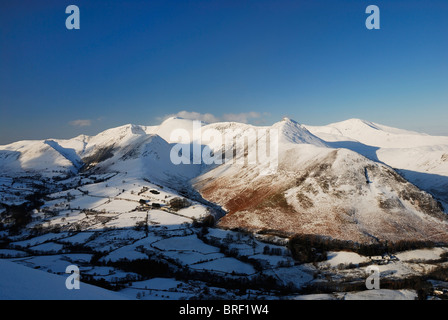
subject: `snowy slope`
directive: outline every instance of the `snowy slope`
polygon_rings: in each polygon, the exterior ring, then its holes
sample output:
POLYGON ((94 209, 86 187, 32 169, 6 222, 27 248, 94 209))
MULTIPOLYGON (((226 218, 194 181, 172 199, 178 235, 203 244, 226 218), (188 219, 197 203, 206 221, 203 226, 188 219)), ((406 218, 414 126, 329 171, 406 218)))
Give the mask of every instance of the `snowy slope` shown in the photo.
MULTIPOLYGON (((174 179, 188 179, 199 174, 200 166, 173 165, 170 160, 170 151, 172 147, 168 142, 156 134, 146 133, 154 131, 154 128, 134 125, 127 125, 107 130, 93 137, 81 136, 66 140, 23 141, 0 147, 0 163, 1 173, 10 177, 34 174, 51 177, 67 173, 73 174, 95 168, 96 172, 125 172, 131 176, 142 178, 150 178, 163 181, 174 179)), ((170 128, 176 128, 177 123, 170 126, 161 124, 160 131, 163 136, 169 136, 170 128)))
POLYGON ((92 300, 128 300, 129 298, 118 293, 80 282, 80 289, 68 290, 65 285, 65 281, 69 275, 64 276, 52 274, 20 265, 9 261, 0 259, 0 273, 1 277, 0 286, 0 299, 3 300, 92 300))
POLYGON ((430 196, 408 183, 391 169, 344 148, 335 150, 300 125, 288 119, 284 120, 272 126, 280 131, 278 146, 279 156, 279 164, 277 173, 268 177, 260 174, 266 167, 265 163, 238 165, 231 163, 226 163, 205 173, 194 180, 195 186, 205 198, 221 205, 229 212, 220 222, 221 227, 234 228, 241 227, 256 230, 272 229, 289 233, 308 233, 325 235, 340 239, 366 241, 378 239, 398 240, 403 239, 432 239, 446 240, 447 236, 445 218, 438 205, 430 196))
POLYGON ((316 146, 325 147, 327 146, 324 141, 319 138, 311 133, 306 127, 293 120, 285 117, 282 121, 275 123, 272 127, 279 130, 280 136, 279 143, 307 144, 311 144, 316 146))
POLYGON ((28 172, 32 172, 39 173, 43 175, 53 176, 61 173, 62 172, 72 172, 76 170, 72 162, 44 141, 21 141, 0 148, 0 166, 2 174, 6 174, 11 175, 16 174, 23 175, 28 172))
POLYGON ((390 127, 359 119, 351 119, 340 122, 330 124, 326 126, 312 126, 304 125, 308 130, 318 136, 329 138, 337 139, 339 137, 349 138, 354 141, 357 141, 370 146, 385 148, 409 148, 426 146, 431 145, 448 145, 448 137, 444 136, 431 136, 426 134, 405 130, 390 127))
POLYGON ((448 208, 448 136, 432 136, 425 134, 393 128, 359 119, 351 119, 340 122, 318 127, 314 126, 305 126, 308 130, 325 141, 331 146, 337 148, 347 148, 364 155, 370 159, 382 162, 396 169, 407 179, 419 187, 431 193, 444 203, 446 211, 448 208))
POLYGON ((253 231, 268 230, 282 231, 288 234, 299 233, 324 235, 339 239, 368 242, 380 239, 393 241, 413 239, 443 241, 448 240, 446 218, 433 198, 406 181, 387 166, 374 162, 356 153, 346 149, 333 149, 304 144, 284 148, 279 159, 279 170, 275 176, 261 176, 258 167, 246 166, 237 170, 231 167, 227 170, 218 167, 197 178, 195 185, 206 199, 221 204, 229 213, 219 221, 221 227, 234 228, 246 228, 253 231))

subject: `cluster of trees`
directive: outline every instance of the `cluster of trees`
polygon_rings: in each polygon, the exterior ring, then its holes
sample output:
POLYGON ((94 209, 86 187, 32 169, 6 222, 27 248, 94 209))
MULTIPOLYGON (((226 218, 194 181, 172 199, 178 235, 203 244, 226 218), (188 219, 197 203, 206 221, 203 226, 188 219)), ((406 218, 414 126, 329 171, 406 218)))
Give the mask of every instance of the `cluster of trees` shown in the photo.
POLYGON ((381 241, 369 244, 350 241, 340 240, 330 238, 317 235, 312 235, 302 234, 298 235, 292 236, 288 244, 294 259, 301 262, 314 262, 323 261, 327 259, 326 251, 343 251, 341 250, 351 251, 366 256, 376 256, 410 250, 425 248, 431 248, 436 245, 430 241, 414 241, 404 240, 395 242, 381 241))
POLYGON ((280 285, 274 277, 269 275, 261 274, 250 278, 246 277, 215 276, 217 275, 208 271, 200 271, 192 270, 186 267, 174 273, 176 280, 196 280, 204 282, 209 285, 232 290, 233 289, 238 288, 240 294, 245 294, 248 289, 251 289, 267 291, 278 291, 283 293, 290 290, 291 288, 280 285))
POLYGON ((439 266, 430 272, 427 276, 430 279, 438 280, 446 282, 448 282, 448 266, 439 266))
POLYGON ((212 215, 208 215, 198 220, 194 216, 192 219, 192 227, 195 228, 201 228, 201 232, 200 232, 202 236, 203 236, 209 233, 208 228, 210 227, 214 227, 216 222, 214 216, 212 215))
MULTIPOLYGON (((365 291, 366 287, 365 281, 357 281, 347 280, 343 282, 336 282, 329 280, 331 281, 324 281, 316 282, 301 289, 299 294, 319 294, 323 293, 346 292, 365 291)), ((416 276, 404 279, 381 279, 380 289, 385 289, 394 290, 411 289, 416 291, 419 300, 426 300, 427 296, 432 292, 432 285, 426 281, 425 277, 420 277, 416 276)))
POLYGON ((263 248, 263 254, 266 255, 273 255, 280 256, 284 255, 284 250, 281 248, 273 248, 267 245, 263 248))
POLYGON ((143 187, 142 188, 138 193, 139 196, 143 193, 149 190, 149 188, 145 186, 143 187))
POLYGON ((112 282, 108 281, 103 278, 96 279, 93 275, 83 274, 82 274, 82 282, 83 282, 96 286, 109 290, 114 291, 118 291, 126 287, 125 286, 125 285, 119 282, 112 282))
POLYGON ((189 207, 192 204, 187 199, 179 197, 175 197, 169 201, 169 206, 170 204, 171 209, 177 211, 183 208, 189 207))
POLYGON ((41 200, 43 195, 40 193, 36 193, 27 196, 24 198, 28 201, 19 205, 15 205, 7 206, 3 216, 11 223, 9 228, 11 233, 14 234, 18 233, 18 232, 32 221, 32 214, 34 209, 37 209, 44 204, 41 200))
POLYGON ((169 265, 163 261, 159 259, 151 259, 150 257, 147 259, 137 259, 135 260, 121 259, 117 261, 109 262, 107 264, 108 266, 112 266, 127 272, 131 272, 136 273, 146 278, 159 277, 166 277, 170 276, 169 265))
POLYGON ((14 205, 7 207, 5 214, 7 218, 11 223, 9 229, 11 234, 16 234, 25 226, 32 221, 32 212, 26 203, 19 205, 14 205))

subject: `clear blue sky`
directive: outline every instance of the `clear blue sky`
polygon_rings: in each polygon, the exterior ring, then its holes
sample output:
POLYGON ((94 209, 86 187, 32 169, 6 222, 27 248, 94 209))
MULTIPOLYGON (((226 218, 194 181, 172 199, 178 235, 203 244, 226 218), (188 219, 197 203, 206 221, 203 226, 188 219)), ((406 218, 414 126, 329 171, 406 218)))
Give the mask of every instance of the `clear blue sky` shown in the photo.
POLYGON ((435 134, 448 134, 448 0, 316 0, 312 1, 250 0, 146 0, 142 1, 82 0, 25 1, 16 0, 0 2, 0 145, 22 139, 69 138, 82 133, 94 134, 108 128, 128 123, 152 125, 157 123, 158 118, 184 110, 213 114, 219 117, 226 113, 260 112, 266 125, 288 116, 303 124, 320 125, 352 118, 360 118, 383 124, 435 134), (367 30, 365 8, 371 4, 377 5, 381 11, 381 30, 367 30), (80 8, 81 30, 67 30, 65 8, 72 3, 80 8), (72 123, 76 120, 89 121, 72 123))

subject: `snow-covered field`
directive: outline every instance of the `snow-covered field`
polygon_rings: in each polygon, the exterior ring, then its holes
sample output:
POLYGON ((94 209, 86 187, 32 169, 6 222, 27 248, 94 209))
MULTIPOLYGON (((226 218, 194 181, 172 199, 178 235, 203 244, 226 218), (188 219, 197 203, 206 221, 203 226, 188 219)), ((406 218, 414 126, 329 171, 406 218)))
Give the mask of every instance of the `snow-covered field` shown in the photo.
POLYGON ((379 289, 377 290, 369 290, 349 293, 319 294, 301 295, 293 297, 294 300, 414 300, 418 297, 414 290, 397 290, 379 289))
POLYGON ((446 248, 435 248, 431 249, 422 249, 418 250, 406 251, 398 253, 395 255, 399 260, 404 261, 420 261, 424 262, 430 260, 436 260, 440 259, 441 254, 448 252, 446 248))
POLYGON ((353 252, 345 252, 341 251, 343 252, 328 252, 327 255, 328 258, 327 263, 332 267, 336 267, 340 265, 341 264, 357 264, 364 263, 369 261, 369 259, 358 254, 353 252))
MULTIPOLYGON (((145 189, 141 188, 148 182, 135 181, 126 185, 131 188, 124 192, 96 193, 94 188, 81 187, 82 192, 72 189, 50 195, 50 199, 42 209, 52 211, 51 216, 40 212, 34 215, 38 218, 31 225, 39 225, 50 230, 58 225, 61 230, 36 235, 26 232, 13 237, 8 249, 0 249, 0 257, 18 265, 22 268, 35 269, 52 273, 64 278, 65 268, 71 264, 79 265, 82 275, 93 281, 103 281, 117 287, 120 293, 116 296, 98 294, 97 298, 180 299, 224 295, 218 285, 210 286, 204 278, 208 273, 218 283, 226 278, 249 283, 258 277, 275 279, 278 286, 297 291, 327 279, 337 282, 345 278, 354 278, 361 282, 366 276, 365 266, 379 263, 380 276, 385 279, 401 279, 434 270, 435 264, 424 264, 439 259, 448 249, 444 248, 422 249, 397 253, 392 257, 366 257, 353 252, 333 251, 327 253, 327 260, 314 264, 297 265, 286 247, 287 239, 276 239, 277 244, 265 242, 269 237, 209 227, 203 234, 203 227, 193 227, 194 219, 201 219, 210 209, 197 202, 184 209, 173 211, 164 203, 165 197, 173 197, 173 193, 152 185, 145 189), (175 275, 178 270, 187 270, 193 277, 188 276, 182 279, 158 276, 152 277, 120 269, 121 264, 148 260, 149 258, 166 263, 168 274, 175 275), (164 207, 146 207, 142 209, 139 202, 141 198, 158 200, 164 207), (78 207, 74 210, 67 210, 66 205, 73 207, 73 201, 78 207), (98 208, 98 200, 105 205, 98 208), (147 190, 158 190, 156 195, 147 190)), ((288 295, 283 298, 307 299, 415 299, 415 292, 407 290, 382 290, 374 292, 370 291, 313 295, 288 295)), ((277 294, 253 288, 249 296, 271 299, 277 294)), ((110 188, 121 189, 124 178, 115 176, 105 181, 110 188)), ((249 294, 225 289, 225 298, 247 298, 249 294)), ((86 294, 86 299, 93 298, 93 291, 86 294)), ((32 298, 32 294, 24 294, 23 299, 32 298)), ((68 290, 60 287, 53 292, 58 295, 58 290, 68 290)), ((12 292, 9 297, 22 297, 12 292)), ((66 292, 62 297, 72 298, 66 292)))
POLYGON ((84 283, 80 283, 80 289, 75 289, 69 290, 65 285, 66 277, 42 271, 19 265, 15 263, 3 260, 0 260, 0 272, 1 276, 0 287, 0 299, 3 300, 129 300, 128 296, 84 283))
POLYGON ((359 292, 349 293, 344 294, 342 297, 343 300, 414 300, 418 297, 414 290, 397 290, 379 289, 377 290, 368 290, 359 292))

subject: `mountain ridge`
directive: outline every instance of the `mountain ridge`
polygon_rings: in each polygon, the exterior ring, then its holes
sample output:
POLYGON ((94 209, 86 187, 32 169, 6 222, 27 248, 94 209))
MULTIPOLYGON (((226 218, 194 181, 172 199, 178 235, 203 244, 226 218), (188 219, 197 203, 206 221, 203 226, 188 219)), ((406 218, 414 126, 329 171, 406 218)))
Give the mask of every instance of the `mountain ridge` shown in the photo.
MULTIPOLYGON (((217 224, 225 228, 245 228, 256 232, 271 227, 279 231, 318 234, 346 240, 370 241, 374 238, 395 241, 413 238, 448 242, 447 223, 442 204, 432 197, 428 192, 445 200, 444 185, 448 176, 443 155, 448 147, 442 138, 416 134, 421 142, 410 142, 401 148, 394 147, 409 136, 409 132, 355 119, 322 127, 305 126, 287 117, 271 126, 260 127, 234 122, 202 123, 200 128, 191 120, 173 117, 163 121, 160 126, 145 126, 129 124, 106 130, 94 136, 81 136, 65 140, 53 139, 18 142, 0 147, 0 163, 2 174, 9 177, 29 175, 33 173, 53 179, 63 174, 67 176, 124 173, 128 178, 147 179, 186 194, 195 195, 198 191, 203 200, 224 208, 228 213, 217 224), (181 154, 186 163, 172 164, 171 153, 177 141, 170 141, 172 133, 179 128, 190 139, 186 146, 194 151, 199 131, 214 130, 223 135, 230 135, 233 149, 237 140, 245 137, 254 143, 236 151, 234 160, 210 165, 194 162, 194 154, 181 154), (406 151, 421 152, 432 147, 430 155, 442 153, 441 159, 432 169, 440 173, 441 180, 423 190, 403 178, 412 174, 399 174, 391 168, 396 168, 394 154, 407 155, 406 151), (257 154, 257 143, 263 140, 269 130, 278 130, 278 167, 268 175, 264 174, 272 168, 268 158, 254 163, 248 161, 249 154, 257 154), (373 146, 368 139, 377 141, 373 146)), ((224 154, 226 146, 220 142, 201 140, 199 147, 201 152, 208 146, 213 154, 224 154)), ((424 160, 415 157, 417 165, 424 160)))

